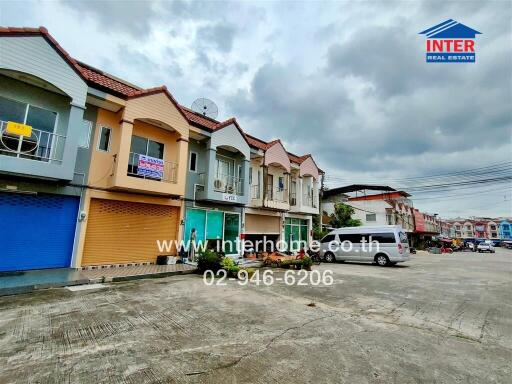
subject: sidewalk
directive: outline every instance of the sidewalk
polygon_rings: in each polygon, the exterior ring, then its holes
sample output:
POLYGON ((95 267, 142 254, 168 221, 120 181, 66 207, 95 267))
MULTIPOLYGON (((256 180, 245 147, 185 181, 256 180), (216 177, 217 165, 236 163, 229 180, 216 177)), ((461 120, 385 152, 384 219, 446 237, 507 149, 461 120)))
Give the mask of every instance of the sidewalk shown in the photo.
POLYGON ((88 284, 89 280, 82 271, 78 271, 74 269, 58 269, 38 270, 14 272, 0 273, 0 296, 12 295, 30 292, 39 289, 53 288, 60 287, 84 284, 88 284))
POLYGON ((186 264, 175 264, 171 265, 153 265, 111 268, 105 268, 90 270, 84 270, 80 272, 88 279, 90 283, 108 282, 115 281, 121 281, 145 278, 159 277, 163 277, 181 274, 194 273, 197 268, 194 266, 186 264))
POLYGON ((92 270, 58 269, 38 270, 0 273, 0 296, 14 295, 18 294, 27 293, 41 289, 56 288, 68 286, 138 279, 147 278, 165 277, 175 275, 193 273, 198 269, 194 266, 182 264, 176 264, 174 265, 155 265, 112 268, 104 268, 92 270))

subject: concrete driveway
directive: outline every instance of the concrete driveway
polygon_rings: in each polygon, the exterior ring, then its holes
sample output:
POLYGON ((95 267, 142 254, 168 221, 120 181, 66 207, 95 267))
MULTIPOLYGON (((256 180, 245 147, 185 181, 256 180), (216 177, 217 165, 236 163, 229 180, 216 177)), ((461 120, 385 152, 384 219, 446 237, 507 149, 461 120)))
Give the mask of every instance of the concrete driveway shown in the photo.
MULTIPOLYGON (((109 284, 105 289, 75 292, 64 289, 41 291, 32 294, 0 298, 0 383, 172 383, 176 382, 241 383, 433 383, 509 383, 512 372, 512 251, 498 250, 496 254, 417 255, 406 265, 388 268, 362 264, 323 264, 315 269, 333 271, 335 283, 331 286, 287 286, 282 281, 270 286, 241 286, 235 281, 228 281, 226 286, 205 286, 200 276, 192 275, 109 284)), ((283 276, 283 271, 275 273, 274 277, 283 276)))

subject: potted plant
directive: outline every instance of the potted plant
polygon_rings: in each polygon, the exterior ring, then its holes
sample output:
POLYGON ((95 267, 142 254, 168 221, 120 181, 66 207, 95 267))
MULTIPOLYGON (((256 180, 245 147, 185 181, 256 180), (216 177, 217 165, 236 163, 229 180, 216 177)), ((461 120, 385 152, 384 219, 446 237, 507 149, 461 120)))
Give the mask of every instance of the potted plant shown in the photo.
POLYGON ((310 271, 313 263, 312 259, 308 256, 305 256, 302 260, 302 265, 305 270, 310 271))

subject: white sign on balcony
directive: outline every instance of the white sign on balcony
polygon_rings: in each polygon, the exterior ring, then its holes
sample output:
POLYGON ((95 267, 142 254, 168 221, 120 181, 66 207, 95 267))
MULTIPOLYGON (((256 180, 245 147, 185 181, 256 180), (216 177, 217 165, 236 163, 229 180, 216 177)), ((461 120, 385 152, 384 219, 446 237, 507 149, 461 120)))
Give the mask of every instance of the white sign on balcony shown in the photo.
POLYGON ((237 196, 237 195, 225 193, 223 193, 222 196, 222 200, 228 202, 232 202, 236 203, 238 201, 237 196))
POLYGON ((137 174, 143 176, 149 177, 157 179, 162 179, 164 172, 164 160, 160 159, 149 156, 143 155, 139 155, 138 162, 137 174))

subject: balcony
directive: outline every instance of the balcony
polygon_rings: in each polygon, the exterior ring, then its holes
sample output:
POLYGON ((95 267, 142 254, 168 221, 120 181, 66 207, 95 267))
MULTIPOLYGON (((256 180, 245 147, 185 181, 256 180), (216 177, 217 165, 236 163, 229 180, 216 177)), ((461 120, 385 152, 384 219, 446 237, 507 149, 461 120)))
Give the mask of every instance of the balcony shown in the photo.
POLYGON ((216 192, 231 194, 239 195, 239 196, 243 195, 243 189, 244 179, 233 176, 234 175, 219 174, 214 178, 213 185, 213 190, 216 192))
POLYGON ((166 161, 158 159, 159 161, 150 167, 139 167, 145 155, 138 153, 130 152, 129 157, 127 173, 128 176, 150 180, 175 184, 177 181, 178 167, 178 163, 170 161, 166 161))
POLYGON ((232 175, 226 174, 209 175, 206 173, 199 173, 196 184, 197 184, 195 199, 202 200, 214 201, 231 204, 247 204, 247 195, 246 191, 249 186, 245 186, 245 179, 237 177, 232 175))
POLYGON ((259 185, 252 185, 251 188, 251 198, 252 200, 256 200, 261 199, 261 190, 259 185))
POLYGON ((13 135, 6 132, 7 121, 0 121, 0 155, 8 156, 44 162, 60 164, 62 163, 66 138, 65 136, 33 128, 32 133, 30 137, 13 135))
POLYGON ((317 208, 317 205, 315 197, 313 194, 314 193, 305 193, 303 196, 302 204, 306 207, 315 208, 317 208))
POLYGON ((269 208, 281 210, 290 210, 289 198, 289 194, 287 189, 279 188, 268 188, 265 198, 263 202, 263 206, 269 208))
POLYGON ((297 196, 295 192, 291 192, 290 195, 290 205, 294 207, 297 206, 297 196))

